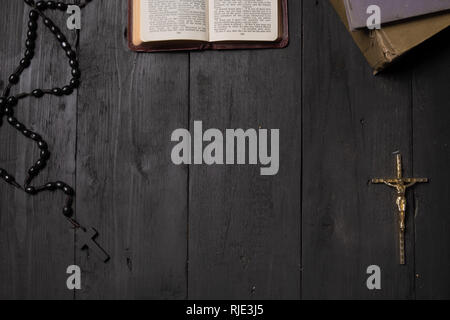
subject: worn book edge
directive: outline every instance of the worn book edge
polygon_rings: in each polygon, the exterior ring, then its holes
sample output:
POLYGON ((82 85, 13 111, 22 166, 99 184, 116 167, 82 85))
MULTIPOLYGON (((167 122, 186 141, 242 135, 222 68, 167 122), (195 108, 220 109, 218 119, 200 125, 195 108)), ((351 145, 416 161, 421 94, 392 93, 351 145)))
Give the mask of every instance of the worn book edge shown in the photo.
POLYGON ((446 28, 450 25, 450 13, 439 15, 425 16, 420 18, 386 26, 379 30, 370 30, 366 29, 351 31, 348 21, 346 11, 344 0, 330 0, 331 3, 367 60, 374 70, 374 74, 377 74, 395 61, 401 56, 423 42, 446 28))

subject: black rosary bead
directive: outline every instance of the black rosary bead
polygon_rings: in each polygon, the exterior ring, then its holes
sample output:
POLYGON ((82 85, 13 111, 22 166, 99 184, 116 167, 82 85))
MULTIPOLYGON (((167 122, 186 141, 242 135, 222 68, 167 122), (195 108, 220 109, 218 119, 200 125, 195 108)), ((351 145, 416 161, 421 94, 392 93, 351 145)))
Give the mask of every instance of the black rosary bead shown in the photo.
POLYGON ((81 74, 80 70, 77 68, 73 68, 71 72, 72 76, 77 79, 80 78, 81 74))
POLYGON ((36 8, 42 11, 47 9, 47 5, 45 1, 40 1, 36 3, 36 8))
POLYGON ((34 166, 39 170, 41 170, 45 168, 46 164, 47 164, 45 160, 40 160, 36 161, 36 162, 34 166))
POLYGON ((7 183, 11 183, 15 182, 15 181, 14 177, 11 176, 7 174, 3 176, 3 178, 7 183))
POLYGON ((7 103, 9 107, 10 106, 13 107, 17 105, 18 101, 18 100, 15 96, 11 96, 7 99, 7 103))
POLYGON ((59 2, 56 4, 56 8, 62 11, 67 11, 68 5, 64 3, 60 2, 59 2))
POLYGON ((37 190, 33 187, 27 187, 25 190, 25 192, 31 195, 35 195, 37 194, 37 190))
POLYGON ((62 182, 58 181, 59 182, 55 182, 55 185, 57 189, 61 189, 66 185, 62 182))
POLYGON ((10 116, 14 115, 13 114, 13 109, 9 107, 4 107, 3 111, 5 115, 10 116))
POLYGON ((33 20, 30 20, 28 23, 28 29, 34 31, 38 30, 37 29, 37 22, 33 20))
POLYGON ((32 140, 37 142, 42 140, 42 137, 41 136, 37 134, 32 132, 31 134, 30 132, 30 139, 32 139, 32 140))
POLYGON ((76 54, 75 51, 74 51, 70 49, 66 50, 66 52, 67 58, 68 56, 71 60, 72 59, 76 58, 76 54))
POLYGON ((33 40, 27 39, 25 43, 26 48, 30 50, 34 50, 35 48, 35 42, 33 40))
POLYGON ((45 18, 44 21, 44 25, 50 28, 50 27, 54 25, 54 24, 49 18, 45 18))
POLYGON ((34 21, 38 20, 39 16, 38 12, 35 10, 31 10, 29 14, 29 16, 30 20, 34 21))
POLYGON ((39 98, 43 96, 44 94, 44 92, 43 91, 39 89, 36 89, 32 91, 32 95, 37 98, 39 98))
POLYGON ((34 51, 32 50, 27 49, 25 52, 24 57, 31 60, 34 56, 34 51))
POLYGON ((36 167, 32 166, 28 171, 28 175, 31 177, 33 177, 37 175, 38 173, 38 169, 36 167))
POLYGON ((55 183, 47 183, 45 186, 46 190, 50 191, 54 191, 56 190, 56 186, 55 183))
POLYGON ((57 40, 61 42, 65 41, 67 40, 65 36, 61 32, 57 32, 56 35, 57 40))
POLYGON ((63 210, 63 215, 68 218, 71 218, 73 215, 73 209, 69 207, 64 207, 63 210))
POLYGON ((27 33, 27 38, 31 40, 36 40, 37 36, 37 35, 36 31, 30 30, 27 33))
POLYGON ((47 4, 47 8, 52 9, 56 9, 56 3, 53 1, 48 1, 47 4))
POLYGON ((57 96, 62 96, 63 94, 63 92, 61 88, 53 88, 52 90, 52 94, 53 94, 57 96))
POLYGON ((17 84, 19 82, 20 78, 18 74, 12 74, 9 78, 9 82, 12 84, 17 84))
POLYGON ((48 160, 50 156, 50 152, 47 150, 41 150, 40 154, 40 158, 46 160, 48 160))
POLYGON ((13 126, 15 126, 17 122, 17 120, 13 117, 11 116, 7 118, 8 123, 13 126))
POLYGON ((66 50, 71 48, 71 47, 67 41, 64 41, 60 43, 62 48, 66 50))
POLYGON ((28 68, 30 66, 31 62, 29 59, 24 58, 24 60, 23 58, 20 62, 20 66, 24 68, 28 68))
POLYGON ((66 185, 62 187, 62 189, 65 194, 69 196, 73 196, 75 192, 74 191, 72 188, 66 185))
POLYGON ((73 93, 73 91, 72 87, 68 86, 64 86, 62 89, 63 94, 65 95, 69 95, 73 93))
POLYGON ((70 67, 74 68, 78 68, 78 64, 77 60, 71 59, 69 62, 70 67))
POLYGON ((36 31, 32 30, 28 30, 27 33, 27 40, 30 40, 32 42, 36 42, 37 35, 36 31))
POLYGON ((50 27, 50 31, 54 34, 58 34, 56 33, 60 32, 60 30, 57 26, 53 25, 50 27))
POLYGON ((16 122, 14 126, 18 131, 22 131, 26 129, 24 125, 22 123, 18 122, 16 122))
POLYGON ((38 146, 39 149, 43 150, 47 150, 48 148, 48 146, 46 142, 42 140, 37 142, 38 146))
POLYGON ((31 132, 29 130, 25 129, 23 131, 22 129, 22 133, 25 137, 29 138, 31 132))
POLYGON ((71 78, 70 85, 71 87, 75 89, 76 88, 78 88, 80 83, 79 79, 73 78, 72 80, 71 78))
POLYGON ((4 109, 4 114, 10 117, 13 115, 13 111, 12 107, 6 106, 4 109))
POLYGON ((5 170, 1 169, 0 170, 0 178, 1 178, 6 182, 15 186, 18 187, 17 183, 15 182, 15 178, 7 173, 5 170))

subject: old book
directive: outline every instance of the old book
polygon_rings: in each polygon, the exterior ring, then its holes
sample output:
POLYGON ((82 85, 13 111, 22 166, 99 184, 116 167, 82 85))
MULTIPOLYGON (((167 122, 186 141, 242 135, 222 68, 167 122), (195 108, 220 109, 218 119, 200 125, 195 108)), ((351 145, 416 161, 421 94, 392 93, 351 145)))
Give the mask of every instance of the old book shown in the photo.
POLYGON ((450 9, 450 0, 345 0, 345 4, 349 25, 352 30, 365 27, 367 26, 367 20, 369 16, 367 12, 367 8, 372 5, 376 5, 380 7, 381 11, 381 24, 405 19, 448 10, 450 9))
POLYGON ((129 0, 129 46, 131 50, 148 52, 161 51, 213 49, 262 48, 281 48, 288 45, 288 29, 287 0, 242 0, 238 1, 220 0, 129 0))
POLYGON ((445 13, 420 17, 399 23, 386 25, 379 30, 360 29, 352 32, 348 24, 344 0, 330 0, 345 25, 356 43, 373 69, 375 74, 379 72, 395 61, 404 54, 446 28, 450 25, 450 13, 445 13))

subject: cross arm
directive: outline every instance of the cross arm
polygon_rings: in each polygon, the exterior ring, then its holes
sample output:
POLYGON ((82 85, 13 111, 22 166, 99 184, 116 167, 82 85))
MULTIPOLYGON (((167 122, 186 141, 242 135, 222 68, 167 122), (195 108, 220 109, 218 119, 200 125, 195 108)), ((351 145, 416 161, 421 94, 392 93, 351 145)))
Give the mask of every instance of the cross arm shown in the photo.
POLYGON ((418 183, 427 183, 428 181, 428 179, 424 178, 406 178, 402 180, 406 183, 406 188, 411 187, 418 183))
POLYGON ((377 179, 372 179, 371 182, 375 184, 396 184, 400 181, 399 180, 403 181, 403 183, 413 183, 411 184, 420 183, 427 183, 429 180, 426 178, 409 178, 397 179, 393 179, 375 178, 377 179))
POLYGON ((398 179, 389 179, 379 178, 375 178, 377 179, 373 179, 370 181, 374 184, 387 184, 385 183, 396 184, 398 181, 398 179))
POLYGON ((426 178, 405 178, 402 180, 406 183, 427 183, 429 180, 426 178))

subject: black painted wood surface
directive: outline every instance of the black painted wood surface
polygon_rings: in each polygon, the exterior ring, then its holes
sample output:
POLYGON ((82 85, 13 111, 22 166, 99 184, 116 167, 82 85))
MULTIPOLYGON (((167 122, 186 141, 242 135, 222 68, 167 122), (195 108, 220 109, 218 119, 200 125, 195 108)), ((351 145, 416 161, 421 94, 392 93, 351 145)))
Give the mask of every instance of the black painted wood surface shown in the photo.
MULTIPOLYGON (((47 138, 54 155, 43 178, 57 178, 74 184, 77 190, 76 209, 78 219, 99 229, 99 240, 112 257, 106 265, 77 248, 77 236, 61 215, 62 197, 49 194, 31 198, 0 183, 0 298, 117 299, 410 299, 450 298, 450 220, 448 199, 450 124, 449 108, 450 32, 443 33, 376 78, 327 1, 289 1, 291 44, 284 50, 139 54, 130 52, 126 45, 127 8, 124 0, 94 0, 83 13, 79 52, 83 83, 77 94, 66 98, 47 98, 20 102, 17 116, 47 138), (170 160, 172 131, 179 128, 191 128, 194 121, 203 121, 204 128, 280 128, 280 171, 275 177, 262 177, 257 166, 174 166, 170 160), (367 183, 370 178, 394 174, 394 154, 403 153, 405 174, 430 177, 431 183, 418 186, 408 193, 407 266, 398 266, 395 207, 392 189, 367 183), (77 263, 82 269, 82 291, 70 292, 66 287, 66 267, 77 263), (366 288, 367 266, 375 264, 382 268, 382 291, 370 291, 366 288)), ((0 90, 22 54, 27 10, 22 1, 2 0, 3 17, 0 21, 0 90)), ((41 25, 36 54, 31 71, 25 72, 20 88, 24 92, 38 86, 53 86, 68 81, 65 59, 49 33, 41 25)), ((0 164, 21 179, 38 150, 5 125, 0 128, 0 164)), ((55 12, 56 21, 63 26, 65 16, 55 12)))

